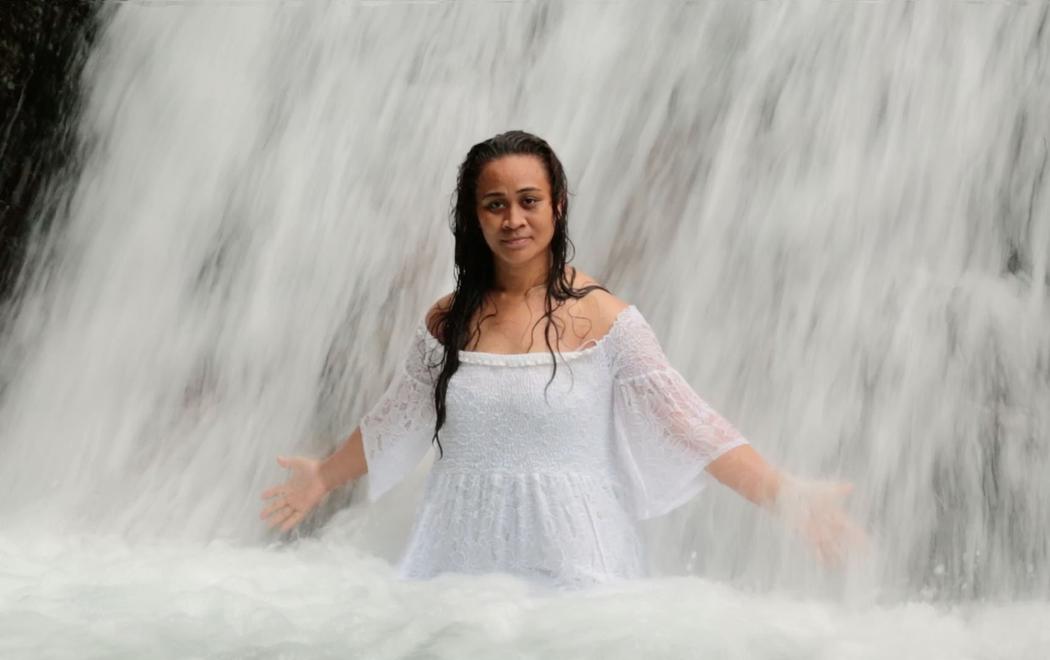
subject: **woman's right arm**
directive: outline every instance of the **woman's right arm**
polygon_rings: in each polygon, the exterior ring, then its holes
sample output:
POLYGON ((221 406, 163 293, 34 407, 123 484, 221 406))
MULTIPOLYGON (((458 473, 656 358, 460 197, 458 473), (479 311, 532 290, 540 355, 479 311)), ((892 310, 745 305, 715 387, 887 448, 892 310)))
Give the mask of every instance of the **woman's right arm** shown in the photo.
POLYGON ((367 472, 361 429, 357 427, 342 446, 324 460, 296 456, 292 457, 278 456, 277 463, 291 472, 285 482, 265 491, 262 495, 263 500, 271 500, 259 516, 272 528, 279 526, 282 532, 287 532, 296 526, 333 491, 367 472))
POLYGON ((346 484, 359 478, 367 472, 367 468, 360 426, 357 426, 342 446, 322 461, 319 468, 320 476, 326 488, 326 492, 330 492, 346 484))
POLYGON ((338 449, 323 460, 303 457, 277 457, 278 464, 291 472, 286 481, 265 491, 261 496, 270 502, 260 515, 272 527, 280 526, 282 531, 288 531, 297 525, 332 491, 369 473, 368 499, 372 502, 396 484, 420 462, 430 448, 435 425, 433 394, 433 359, 428 347, 429 326, 447 301, 447 296, 432 307, 423 323, 417 329, 387 390, 338 449))

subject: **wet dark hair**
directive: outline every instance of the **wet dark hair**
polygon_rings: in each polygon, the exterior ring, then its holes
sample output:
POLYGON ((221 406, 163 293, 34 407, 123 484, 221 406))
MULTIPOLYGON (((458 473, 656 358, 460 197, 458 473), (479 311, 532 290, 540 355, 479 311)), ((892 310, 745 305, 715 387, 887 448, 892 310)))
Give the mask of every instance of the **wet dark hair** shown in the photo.
POLYGON ((476 211, 478 179, 484 166, 490 162, 508 155, 531 155, 540 159, 547 173, 550 186, 554 231, 549 247, 551 257, 545 292, 544 315, 537 322, 546 319, 544 337, 553 365, 549 386, 558 371, 550 336, 553 328, 557 338, 563 329, 553 314, 555 308, 568 299, 578 299, 595 289, 608 290, 596 284, 577 289, 572 286, 577 272, 573 267, 571 280, 565 270, 576 253, 567 231, 568 205, 568 186, 563 166, 548 143, 539 137, 523 131, 509 131, 474 145, 460 166, 450 219, 454 240, 455 286, 446 309, 440 310, 428 321, 432 332, 444 345, 444 353, 434 391, 436 421, 433 439, 443 456, 439 433, 446 419, 446 396, 449 381, 460 365, 459 352, 480 335, 480 313, 485 296, 494 284, 494 257, 483 236, 476 211), (471 330, 471 320, 479 315, 471 330))

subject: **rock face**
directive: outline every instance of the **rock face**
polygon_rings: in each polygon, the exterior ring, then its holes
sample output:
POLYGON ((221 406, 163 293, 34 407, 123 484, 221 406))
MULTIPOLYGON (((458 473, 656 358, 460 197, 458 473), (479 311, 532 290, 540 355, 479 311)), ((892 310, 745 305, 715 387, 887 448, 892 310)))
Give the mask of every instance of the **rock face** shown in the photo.
POLYGON ((88 45, 95 33, 98 0, 20 0, 0 3, 0 300, 8 296, 25 255, 26 239, 35 222, 32 218, 48 216, 41 202, 41 194, 50 177, 69 162, 73 144, 71 137, 77 100, 78 80, 88 45))

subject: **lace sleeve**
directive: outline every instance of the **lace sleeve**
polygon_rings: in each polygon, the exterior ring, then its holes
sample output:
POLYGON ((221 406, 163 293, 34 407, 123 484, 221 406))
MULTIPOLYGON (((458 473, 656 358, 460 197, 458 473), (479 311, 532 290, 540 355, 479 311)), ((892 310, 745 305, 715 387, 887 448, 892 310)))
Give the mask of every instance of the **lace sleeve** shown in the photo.
POLYGON ((747 440, 696 393, 680 373, 670 365, 653 331, 639 311, 632 306, 623 312, 613 331, 614 425, 623 454, 636 515, 642 519, 663 515, 694 497, 704 486, 704 470, 709 463, 731 449, 746 444, 747 440))
POLYGON ((368 499, 373 502, 406 477, 419 463, 430 448, 436 417, 433 404, 433 381, 438 371, 431 368, 433 356, 426 342, 427 327, 421 323, 392 381, 381 398, 362 419, 360 426, 368 473, 368 499))

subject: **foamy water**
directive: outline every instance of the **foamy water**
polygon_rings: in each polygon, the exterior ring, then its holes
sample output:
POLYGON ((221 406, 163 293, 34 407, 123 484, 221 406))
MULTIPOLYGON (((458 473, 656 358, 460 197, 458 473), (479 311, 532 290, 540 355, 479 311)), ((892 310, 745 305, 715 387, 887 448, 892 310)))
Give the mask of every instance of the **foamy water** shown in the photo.
POLYGON ((1050 324, 1050 178, 1047 173, 1050 24, 1043 4, 807 2, 687 3, 327 2, 112 3, 85 75, 79 173, 66 186, 52 231, 42 236, 0 349, 0 657, 363 657, 1050 658, 1050 324), (452 246, 446 216, 457 164, 471 144, 512 127, 547 137, 565 162, 573 192, 570 226, 579 265, 643 311, 683 375, 772 461, 802 475, 847 479, 857 484, 851 512, 871 533, 871 550, 840 572, 824 570, 778 523, 720 487, 645 529, 656 578, 586 593, 545 593, 506 576, 450 577, 424 583, 401 582, 393 574, 427 467, 371 508, 343 491, 293 539, 281 539, 258 521, 260 491, 281 479, 277 453, 325 454, 340 443, 387 384, 398 355, 427 305, 451 287, 452 246))
POLYGON ((887 659, 1041 658, 1050 647, 1049 608, 1045 602, 977 603, 937 606, 926 603, 839 603, 774 593, 754 594, 700 577, 665 578, 570 594, 544 594, 511 577, 444 577, 427 584, 396 580, 388 564, 345 545, 312 540, 285 547, 239 547, 226 544, 128 543, 112 538, 65 537, 17 545, 4 538, 0 598, 0 651, 6 657, 47 658, 567 658, 887 659))

